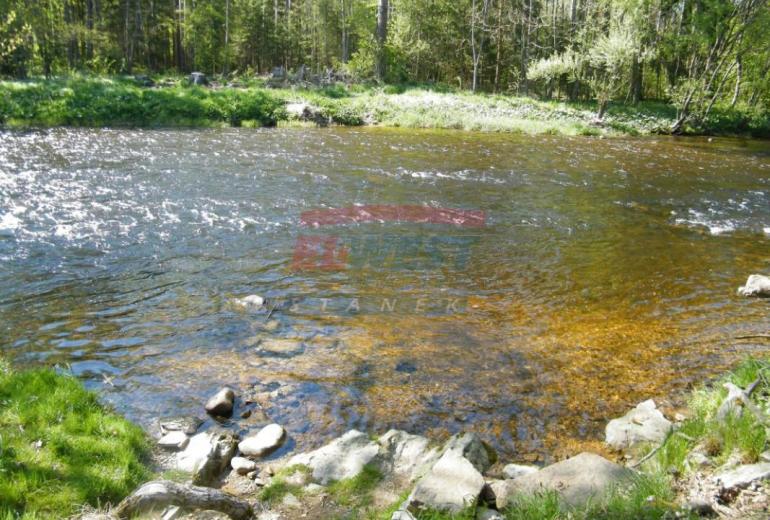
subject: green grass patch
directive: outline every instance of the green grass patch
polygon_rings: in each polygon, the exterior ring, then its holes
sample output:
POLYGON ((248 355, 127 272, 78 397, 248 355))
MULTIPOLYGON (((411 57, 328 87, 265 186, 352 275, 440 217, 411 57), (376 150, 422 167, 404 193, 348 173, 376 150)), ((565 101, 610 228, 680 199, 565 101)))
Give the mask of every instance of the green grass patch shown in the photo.
POLYGON ((147 439, 140 428, 102 406, 94 394, 85 390, 79 381, 73 377, 56 373, 48 368, 16 372, 3 363, 0 372, 0 518, 60 518, 69 516, 79 507, 86 504, 96 507, 118 502, 151 475, 145 463, 148 452, 147 439))
POLYGON ((288 467, 283 468, 273 476, 270 483, 262 489, 259 495, 259 499, 269 504, 275 503, 283 499, 286 495, 291 494, 298 497, 303 494, 303 486, 287 482, 287 478, 298 472, 305 474, 310 474, 311 470, 307 466, 301 465, 293 465, 288 467))
POLYGON ((725 382, 730 382, 744 389, 757 380, 761 381, 751 396, 752 402, 765 413, 770 409, 770 360, 747 359, 730 373, 708 386, 703 386, 693 391, 689 404, 691 417, 685 420, 678 430, 670 435, 654 457, 645 464, 645 468, 652 471, 672 468, 684 473, 691 469, 687 465, 687 455, 697 447, 711 457, 717 465, 724 463, 730 456, 737 454, 744 463, 752 463, 757 461, 761 453, 767 449, 768 441, 767 430, 761 418, 756 417, 751 411, 744 409, 742 414, 730 414, 721 421, 717 416, 718 409, 727 396, 727 391, 723 386, 725 382))
POLYGON ((382 473, 375 465, 366 465, 359 474, 354 477, 334 482, 328 486, 328 491, 337 504, 344 506, 351 506, 357 508, 364 508, 370 506, 371 502, 371 493, 377 485, 384 478, 382 473))

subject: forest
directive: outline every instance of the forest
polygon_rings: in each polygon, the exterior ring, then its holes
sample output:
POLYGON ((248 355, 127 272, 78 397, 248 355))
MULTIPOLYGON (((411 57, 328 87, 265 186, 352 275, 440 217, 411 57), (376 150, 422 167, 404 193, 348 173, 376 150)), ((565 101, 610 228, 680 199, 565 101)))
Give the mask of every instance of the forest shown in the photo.
POLYGON ((303 70, 318 77, 335 75, 350 82, 437 83, 474 91, 534 96, 541 99, 596 100, 600 118, 610 100, 632 103, 645 99, 663 100, 678 107, 674 132, 687 120, 706 119, 715 106, 764 108, 770 97, 770 1, 766 0, 0 0, 0 73, 8 77, 53 76, 75 73, 102 74, 185 73, 195 71, 227 76, 267 74, 279 67, 290 71, 303 70))

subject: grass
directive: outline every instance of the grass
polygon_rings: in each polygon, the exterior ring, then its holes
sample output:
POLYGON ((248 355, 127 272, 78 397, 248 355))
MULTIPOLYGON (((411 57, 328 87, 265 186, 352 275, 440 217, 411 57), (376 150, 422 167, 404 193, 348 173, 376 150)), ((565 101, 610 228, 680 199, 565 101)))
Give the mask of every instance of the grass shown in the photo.
POLYGON ((288 483, 285 479, 298 472, 308 475, 311 471, 309 467, 302 465, 293 465, 282 469, 275 474, 271 480, 270 484, 264 487, 261 491, 259 496, 260 500, 268 504, 273 504, 283 499, 286 495, 291 494, 297 497, 301 496, 304 490, 302 485, 288 483))
MULTIPOLYGON (((131 77, 75 77, 61 79, 0 82, 0 124, 6 127, 101 126, 169 127, 210 126, 272 126, 280 123, 293 126, 297 123, 284 108, 287 103, 300 102, 310 104, 321 119, 340 125, 352 126, 366 124, 408 128, 433 128, 532 134, 589 135, 638 135, 667 133, 677 116, 674 106, 658 101, 647 101, 634 105, 611 103, 603 122, 596 124, 596 102, 539 101, 534 98, 482 93, 476 94, 439 85, 421 84, 387 85, 335 85, 318 88, 266 88, 265 81, 258 78, 237 78, 233 87, 213 88, 188 87, 182 78, 156 78, 163 88, 142 88, 131 77)), ((702 127, 685 129, 689 133, 770 136, 770 115, 766 109, 739 105, 733 108, 717 106, 702 127)))
POLYGON ((690 417, 684 421, 680 428, 668 437, 656 455, 645 466, 650 470, 658 470, 662 468, 674 469, 682 474, 692 469, 687 466, 687 455, 698 446, 719 465, 727 461, 730 456, 737 455, 743 463, 757 462, 761 453, 767 449, 768 434, 763 421, 747 410, 740 415, 730 414, 723 420, 716 419, 717 411, 727 395, 727 390, 722 386, 727 381, 744 389, 759 378, 761 383, 751 396, 754 403, 767 414, 770 403, 770 360, 747 359, 728 374, 711 385, 702 387, 694 391, 689 402, 690 417))
POLYGON ((0 519, 21 518, 27 519, 68 517, 79 507, 86 504, 96 507, 118 502, 149 477, 150 473, 145 464, 148 448, 147 440, 141 429, 102 406, 93 393, 89 392, 73 377, 56 373, 48 368, 16 372, 3 362, 0 366, 0 519))

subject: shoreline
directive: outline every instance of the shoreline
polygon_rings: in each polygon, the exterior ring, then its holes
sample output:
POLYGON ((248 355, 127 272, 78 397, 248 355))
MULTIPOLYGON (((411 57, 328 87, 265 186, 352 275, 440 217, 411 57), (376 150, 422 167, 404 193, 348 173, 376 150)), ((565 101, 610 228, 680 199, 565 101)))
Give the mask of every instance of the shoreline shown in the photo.
MULTIPOLYGON (((676 110, 672 105, 657 101, 642 101, 637 106, 612 103, 601 121, 597 119, 595 102, 540 101, 533 98, 496 94, 473 93, 425 85, 413 87, 403 86, 366 87, 361 85, 291 88, 269 88, 263 80, 223 87, 188 87, 182 79, 162 81, 160 86, 145 87, 130 78, 75 77, 45 80, 0 81, 0 129, 23 129, 63 127, 158 128, 256 127, 305 125, 320 126, 366 126, 417 129, 436 129, 534 135, 636 136, 671 135, 670 129, 676 118, 676 110)), ((681 135, 765 138, 770 137, 770 118, 736 109, 720 110, 702 128, 686 127, 681 135)))
MULTIPOLYGON (((761 483, 770 476, 770 454, 764 414, 770 406, 770 360, 748 359, 728 373, 693 390, 684 409, 662 411, 649 399, 606 424, 602 455, 582 451, 547 465, 534 465, 521 456, 503 460, 476 433, 462 432, 442 442, 394 429, 377 436, 352 430, 314 450, 298 453, 291 441, 291 434, 266 416, 246 434, 239 436, 216 425, 216 415, 232 416, 235 403, 250 405, 258 416, 262 405, 250 397, 237 395, 225 388, 206 402, 207 420, 190 417, 160 419, 158 432, 144 432, 153 445, 137 492, 142 498, 140 510, 154 504, 162 512, 180 514, 175 507, 220 509, 222 502, 251 512, 245 517, 266 520, 337 517, 404 520, 493 519, 539 518, 547 512, 550 518, 640 517, 663 518, 670 513, 693 517, 717 514, 729 518, 760 518, 770 510, 770 489, 761 483), (160 488, 178 497, 170 502, 159 495, 141 495, 160 488), (201 503, 185 501, 212 498, 217 501, 201 503)), ((82 519, 127 518, 131 499, 94 510, 95 504, 77 504, 82 519)), ((39 370, 17 374, 52 374, 58 384, 83 386, 70 376, 39 370)), ((0 514, 9 506, 0 501, 0 514)), ((100 404, 101 413, 114 414, 100 404)), ((137 456, 147 451, 137 445, 137 456)), ((40 441, 44 450, 51 441, 40 441)), ((1 373, 14 373, 7 367, 1 373)))

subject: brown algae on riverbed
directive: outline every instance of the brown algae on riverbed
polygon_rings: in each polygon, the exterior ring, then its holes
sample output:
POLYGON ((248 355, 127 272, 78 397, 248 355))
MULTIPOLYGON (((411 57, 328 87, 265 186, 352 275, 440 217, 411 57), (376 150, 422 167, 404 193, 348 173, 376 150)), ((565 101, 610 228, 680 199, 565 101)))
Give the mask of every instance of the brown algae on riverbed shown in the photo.
POLYGON ((543 458, 597 441, 608 417, 620 415, 632 404, 651 397, 674 400, 690 383, 721 372, 747 351, 764 349, 763 343, 735 342, 737 334, 767 331, 767 302, 737 298, 735 289, 748 274, 768 269, 770 154, 761 143, 672 139, 606 140, 364 129, 225 131, 58 130, 35 134, 3 134, 0 195, 4 201, 0 317, 7 326, 1 348, 20 364, 65 363, 121 411, 145 425, 164 414, 201 413, 200 402, 221 384, 235 385, 241 393, 278 392, 267 405, 269 417, 285 425, 302 450, 353 427, 372 432, 394 427, 438 437, 460 430, 476 430, 510 458, 526 454, 543 458), (375 262, 340 270, 293 270, 298 235, 337 236, 344 242, 367 236, 404 245, 446 236, 469 249, 467 265, 443 261, 397 249, 402 263, 376 263, 386 249, 367 250, 375 262), (385 222, 311 229, 299 222, 303 211, 347 207, 356 204, 412 205, 485 211, 486 226, 471 230, 426 224, 385 222), (278 329, 264 330, 267 314, 235 310, 229 301, 253 292, 279 304, 270 315, 278 329), (295 355, 264 352, 260 340, 287 337, 305 345, 295 355), (417 300, 444 301, 449 297, 460 298, 459 311, 417 311, 417 300), (394 312, 382 311, 382 298, 400 300, 394 312), (359 297, 361 312, 346 310, 359 297), (330 299, 327 313, 319 306, 320 298, 330 299))

